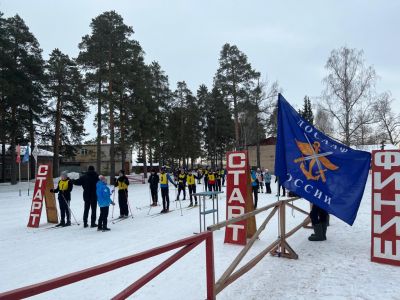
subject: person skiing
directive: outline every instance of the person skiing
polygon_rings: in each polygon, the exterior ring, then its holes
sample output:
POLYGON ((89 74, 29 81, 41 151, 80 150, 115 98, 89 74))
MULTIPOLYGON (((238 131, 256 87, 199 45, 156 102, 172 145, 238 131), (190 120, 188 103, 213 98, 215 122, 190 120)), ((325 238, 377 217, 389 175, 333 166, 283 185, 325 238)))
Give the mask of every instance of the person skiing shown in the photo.
POLYGON ((264 178, 265 185, 266 189, 266 193, 269 194, 271 194, 271 174, 270 174, 268 169, 265 169, 264 178))
POLYGON ((221 173, 219 169, 217 169, 214 174, 215 174, 216 182, 216 190, 221 192, 222 185, 221 182, 222 178, 221 177, 221 173))
POLYGON ((258 193, 259 191, 260 193, 260 189, 262 194, 263 193, 263 189, 264 179, 263 173, 262 173, 260 168, 258 168, 257 171, 256 176, 257 174, 257 178, 259 185, 258 193))
POLYGON ((182 168, 177 178, 178 180, 178 190, 177 199, 175 200, 179 200, 180 194, 182 190, 183 192, 183 200, 187 199, 186 198, 186 179, 187 175, 184 170, 183 168, 182 168))
POLYGON ((152 202, 151 206, 157 206, 158 204, 158 186, 160 179, 157 173, 156 169, 152 169, 151 175, 150 175, 148 180, 149 186, 151 193, 152 202))
POLYGON ((57 185, 57 189, 51 189, 50 192, 54 193, 58 193, 58 198, 59 206, 61 214, 61 218, 60 223, 55 226, 58 227, 63 226, 61 227, 70 226, 71 224, 71 220, 70 222, 71 217, 69 205, 70 205, 71 197, 71 192, 73 188, 73 186, 72 182, 69 178, 66 171, 63 171, 61 174, 60 179, 57 185), (65 217, 67 218, 67 222, 65 222, 65 217))
POLYGON ((103 231, 103 232, 111 230, 107 227, 107 221, 109 210, 109 206, 110 204, 115 205, 115 204, 111 199, 111 193, 109 187, 107 186, 107 182, 106 178, 102 175, 99 175, 99 180, 96 185, 96 192, 98 204, 100 208, 100 215, 98 221, 98 231, 103 231))
POLYGON ((120 217, 118 218, 124 218, 128 217, 129 213, 128 206, 128 191, 129 181, 127 177, 126 178, 124 169, 119 171, 119 176, 115 182, 115 187, 118 187, 118 201, 120 209, 120 217))
MULTIPOLYGON (((216 177, 214 172, 213 169, 209 169, 211 170, 208 173, 208 189, 211 193, 211 191, 216 191, 216 177)), ((212 197, 213 196, 210 196, 210 200, 212 197)))
POLYGON ((98 181, 98 176, 99 176, 95 170, 94 166, 89 166, 88 171, 77 180, 71 180, 74 185, 82 186, 83 190, 84 210, 83 218, 84 228, 88 228, 88 219, 89 209, 91 209, 91 223, 90 227, 92 228, 97 227, 96 220, 97 204, 96 185, 98 181))
POLYGON ((208 166, 203 170, 204 181, 205 191, 209 190, 208 189, 208 177, 209 173, 208 166))
POLYGON ((199 166, 197 172, 197 183, 200 184, 201 184, 202 170, 199 166))
POLYGON ((189 171, 186 181, 187 181, 190 198, 190 202, 189 207, 192 207, 193 205, 193 201, 192 197, 194 197, 195 201, 195 206, 199 205, 198 204, 197 200, 197 196, 193 196, 191 195, 196 193, 196 179, 199 179, 199 177, 195 175, 195 171, 191 172, 192 171, 189 171))
POLYGON ((258 197, 258 186, 259 186, 256 172, 253 169, 251 172, 251 180, 252 190, 254 197, 254 209, 257 209, 258 197))
POLYGON ((166 168, 162 166, 160 173, 160 187, 162 199, 163 208, 161 212, 161 213, 165 213, 169 212, 169 206, 170 202, 169 197, 169 192, 168 181, 172 183, 175 187, 176 188, 177 186, 168 173, 166 173, 166 168))
POLYGON ((223 168, 221 170, 222 186, 224 187, 225 186, 226 174, 226 170, 227 169, 223 168))
POLYGON ((326 235, 328 223, 328 214, 326 211, 314 204, 313 204, 311 209, 310 216, 314 232, 308 239, 310 241, 322 241, 326 240, 326 235))

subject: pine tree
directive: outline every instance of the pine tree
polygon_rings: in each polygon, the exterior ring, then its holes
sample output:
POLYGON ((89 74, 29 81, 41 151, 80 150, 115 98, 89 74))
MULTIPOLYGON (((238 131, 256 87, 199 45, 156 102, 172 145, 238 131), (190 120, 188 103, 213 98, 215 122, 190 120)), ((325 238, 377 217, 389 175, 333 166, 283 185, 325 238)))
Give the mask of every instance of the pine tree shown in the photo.
POLYGON ((98 158, 99 156, 99 137, 101 134, 102 108, 108 112, 108 126, 110 137, 110 166, 111 184, 114 180, 115 170, 115 155, 116 117, 119 107, 117 102, 122 99, 121 92, 115 92, 114 86, 118 84, 118 79, 122 72, 121 67, 125 65, 131 53, 129 50, 135 42, 129 39, 133 32, 132 28, 124 24, 122 17, 114 11, 110 11, 103 13, 92 20, 91 25, 92 32, 90 36, 85 36, 80 46, 82 51, 81 52, 80 61, 90 67, 97 75, 98 91, 99 91, 97 99, 98 103, 98 111, 97 115, 98 129, 98 158), (101 99, 101 92, 103 79, 106 82, 103 87, 107 89, 107 94, 103 102, 101 99))
POLYGON ((1 118, 2 123, 8 131, 8 138, 5 133, 2 138, 3 140, 3 151, 6 137, 11 145, 10 149, 11 159, 11 183, 16 184, 16 155, 15 151, 17 143, 26 143, 28 139, 26 136, 26 129, 28 129, 28 135, 32 145, 34 142, 35 126, 35 122, 40 122, 39 116, 44 108, 44 102, 41 96, 41 88, 43 65, 39 44, 34 36, 29 30, 22 18, 17 15, 13 17, 6 19, 1 18, 1 49, 2 53, 1 64, 1 70, 2 76, 1 85, 1 90, 2 104, 5 109, 1 118))
POLYGON ((58 49, 52 51, 46 66, 46 72, 47 80, 46 91, 51 104, 50 111, 48 115, 49 124, 54 124, 54 132, 49 132, 53 139, 53 176, 59 176, 59 158, 60 154, 71 157, 74 153, 74 145, 81 143, 85 131, 84 126, 84 121, 88 108, 84 100, 85 90, 84 84, 76 63, 58 49))
POLYGON ((299 113, 301 116, 303 118, 312 125, 314 124, 314 117, 311 104, 310 98, 307 96, 304 97, 304 102, 303 107, 300 111, 299 109, 299 113))
POLYGON ((235 125, 235 137, 236 147, 238 148, 240 144, 239 111, 238 107, 240 103, 248 99, 252 89, 254 89, 256 83, 257 73, 252 69, 251 65, 247 60, 247 56, 238 49, 235 45, 231 45, 227 43, 223 47, 220 54, 219 64, 220 64, 219 68, 214 79, 216 87, 221 90, 225 100, 233 104, 233 113, 235 125))

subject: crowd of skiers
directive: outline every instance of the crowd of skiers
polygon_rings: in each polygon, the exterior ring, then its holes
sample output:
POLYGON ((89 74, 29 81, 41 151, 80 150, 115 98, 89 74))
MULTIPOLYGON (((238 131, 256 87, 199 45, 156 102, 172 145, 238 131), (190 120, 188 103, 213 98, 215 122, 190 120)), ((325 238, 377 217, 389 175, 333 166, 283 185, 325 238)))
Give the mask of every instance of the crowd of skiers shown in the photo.
POLYGON ((198 203, 196 193, 196 183, 199 184, 203 179, 204 181, 205 191, 221 191, 223 186, 225 185, 226 171, 225 169, 199 168, 196 170, 182 168, 180 169, 172 169, 167 172, 167 167, 162 167, 160 170, 160 175, 158 175, 156 169, 153 169, 148 180, 150 186, 152 201, 152 206, 158 206, 158 185, 160 185, 162 204, 163 207, 160 213, 165 213, 169 212, 170 199, 169 198, 168 182, 171 182, 177 189, 177 196, 175 200, 179 200, 182 192, 183 200, 186 200, 186 186, 188 190, 190 202, 189 207, 196 206, 198 203))
MULTIPOLYGON (((88 225, 89 210, 91 210, 90 227, 97 227, 99 231, 108 231, 107 222, 110 204, 115 205, 111 197, 115 189, 111 191, 107 184, 107 179, 102 175, 98 175, 93 166, 89 166, 88 171, 78 179, 75 180, 68 178, 67 173, 63 172, 56 188, 49 190, 54 193, 58 193, 58 199, 61 215, 61 222, 55 226, 62 227, 71 225, 71 211, 69 206, 71 199, 71 193, 74 184, 83 187, 84 210, 83 219, 85 229, 88 225), (96 218, 97 204, 100 208, 100 215, 98 221, 96 225, 96 218)), ((181 192, 184 200, 186 199, 186 186, 188 189, 190 202, 189 207, 197 206, 196 183, 199 184, 203 179, 205 191, 221 191, 225 183, 227 173, 225 169, 201 168, 194 170, 181 168, 167 170, 167 167, 161 167, 159 176, 156 169, 152 170, 148 180, 151 196, 151 206, 158 206, 158 191, 161 190, 162 208, 161 213, 165 213, 169 212, 170 201, 169 194, 169 182, 177 189, 176 200, 180 200, 181 192)), ((251 184, 255 210, 257 208, 259 192, 264 193, 264 185, 266 194, 271 194, 271 175, 268 169, 262 170, 260 168, 251 171, 251 184)), ((309 237, 309 241, 315 241, 326 240, 326 234, 328 223, 328 213, 317 206, 313 205, 310 216, 314 230, 314 234, 309 237)), ((128 191, 129 181, 125 174, 124 170, 121 170, 117 179, 116 177, 114 186, 118 189, 118 199, 120 211, 120 218, 127 218, 129 214, 128 199, 128 191)), ((281 187, 283 191, 282 196, 286 196, 286 190, 280 183, 279 178, 275 176, 275 180, 278 184, 277 196, 280 196, 281 187)))

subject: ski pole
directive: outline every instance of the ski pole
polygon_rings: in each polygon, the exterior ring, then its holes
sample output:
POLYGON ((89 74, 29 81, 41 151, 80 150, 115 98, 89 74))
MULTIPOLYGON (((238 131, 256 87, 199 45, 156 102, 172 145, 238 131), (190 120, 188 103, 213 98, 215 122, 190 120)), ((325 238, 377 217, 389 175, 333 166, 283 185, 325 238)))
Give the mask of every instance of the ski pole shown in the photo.
POLYGON ((128 199, 128 194, 127 190, 125 190, 127 202, 129 210, 131 214, 131 217, 134 218, 133 213, 131 209, 130 203, 128 199))
POLYGON ((63 199, 65 202, 71 215, 72 215, 77 225, 79 226, 80 224, 77 220, 75 216, 72 211, 72 209, 71 209, 69 204, 64 195, 65 194, 61 194, 63 198, 63 199))

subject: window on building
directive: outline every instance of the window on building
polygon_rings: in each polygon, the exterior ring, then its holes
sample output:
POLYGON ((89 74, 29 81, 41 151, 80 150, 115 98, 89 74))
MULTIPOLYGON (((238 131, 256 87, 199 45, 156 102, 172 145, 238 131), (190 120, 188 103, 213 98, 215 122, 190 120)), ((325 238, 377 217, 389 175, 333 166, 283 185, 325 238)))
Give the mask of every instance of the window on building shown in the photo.
POLYGON ((88 155, 88 150, 86 148, 82 148, 80 149, 80 153, 83 157, 84 156, 88 155))

